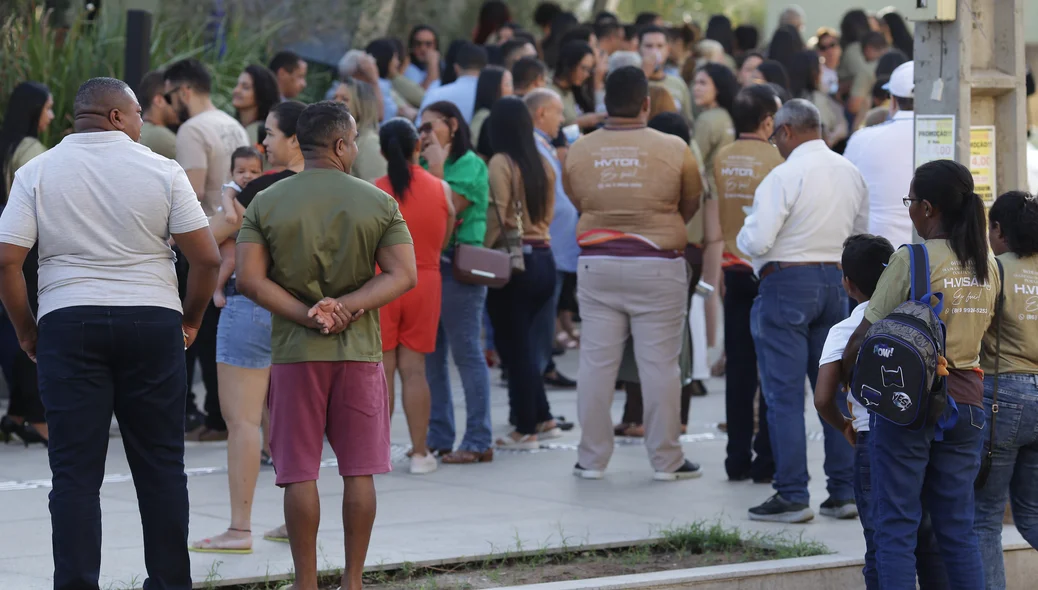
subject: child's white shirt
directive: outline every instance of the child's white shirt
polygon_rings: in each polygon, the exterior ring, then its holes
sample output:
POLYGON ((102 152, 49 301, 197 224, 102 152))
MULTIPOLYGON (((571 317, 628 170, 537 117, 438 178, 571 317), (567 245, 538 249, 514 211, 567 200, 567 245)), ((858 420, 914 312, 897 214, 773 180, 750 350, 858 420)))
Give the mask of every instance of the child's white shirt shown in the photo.
MULTIPOLYGON (((848 318, 832 326, 824 344, 820 359, 820 366, 841 361, 846 347, 851 337, 864 318, 864 313, 869 303, 865 302, 860 304, 853 310, 848 318)), ((851 394, 847 398, 855 431, 860 432, 869 430, 869 413, 851 394)))

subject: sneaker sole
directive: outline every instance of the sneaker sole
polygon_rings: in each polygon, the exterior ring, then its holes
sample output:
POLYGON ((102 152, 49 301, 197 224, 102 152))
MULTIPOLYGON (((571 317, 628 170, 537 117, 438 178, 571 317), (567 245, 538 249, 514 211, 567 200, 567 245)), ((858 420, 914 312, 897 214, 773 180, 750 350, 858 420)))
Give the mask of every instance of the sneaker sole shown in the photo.
POLYGON ((813 512, 809 507, 799 511, 767 515, 760 515, 752 513, 748 513, 749 519, 755 521, 774 522, 794 524, 797 523, 805 523, 810 521, 815 517, 813 512))
POLYGON ((604 471, 580 469, 573 468, 572 473, 573 475, 579 478, 589 480, 600 480, 604 478, 604 471))
POLYGON ((856 505, 851 504, 850 504, 836 508, 820 508, 819 513, 824 516, 839 519, 852 519, 857 518, 859 514, 856 505))
POLYGON ((700 470, 688 472, 675 472, 671 473, 663 472, 656 472, 652 478, 656 481, 676 481, 694 479, 701 477, 703 473, 701 469, 700 470))

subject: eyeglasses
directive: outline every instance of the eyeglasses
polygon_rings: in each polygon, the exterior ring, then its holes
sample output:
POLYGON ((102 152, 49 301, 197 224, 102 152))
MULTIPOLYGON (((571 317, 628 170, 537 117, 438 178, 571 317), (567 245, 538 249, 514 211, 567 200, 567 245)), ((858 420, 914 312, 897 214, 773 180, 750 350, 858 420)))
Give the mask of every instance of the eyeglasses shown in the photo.
POLYGON ((183 85, 176 86, 168 92, 163 95, 165 100, 169 106, 173 104, 172 98, 174 94, 184 87, 183 85))
POLYGON ((905 196, 902 200, 903 203, 905 207, 911 207, 911 205, 913 201, 917 201, 921 202, 922 200, 923 199, 913 198, 909 196, 905 196))
POLYGON ((436 120, 425 123, 418 127, 418 131, 419 135, 425 134, 433 132, 434 122, 439 121, 443 123, 444 119, 436 119, 436 120))

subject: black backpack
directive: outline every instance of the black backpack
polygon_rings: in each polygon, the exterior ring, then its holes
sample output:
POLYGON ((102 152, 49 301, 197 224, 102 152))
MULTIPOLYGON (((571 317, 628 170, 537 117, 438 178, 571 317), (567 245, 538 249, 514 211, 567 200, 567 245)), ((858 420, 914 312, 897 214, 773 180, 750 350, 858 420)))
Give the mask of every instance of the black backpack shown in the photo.
POLYGON ((943 413, 948 403, 946 378, 938 374, 939 359, 945 355, 946 328, 939 315, 943 307, 943 293, 931 293, 930 270, 927 250, 923 244, 909 244, 911 267, 911 286, 909 300, 900 305, 886 317, 873 324, 867 333, 860 349, 852 377, 851 394, 869 411, 896 424, 915 430, 934 424, 943 413), (936 299, 936 305, 931 305, 931 299, 936 299))

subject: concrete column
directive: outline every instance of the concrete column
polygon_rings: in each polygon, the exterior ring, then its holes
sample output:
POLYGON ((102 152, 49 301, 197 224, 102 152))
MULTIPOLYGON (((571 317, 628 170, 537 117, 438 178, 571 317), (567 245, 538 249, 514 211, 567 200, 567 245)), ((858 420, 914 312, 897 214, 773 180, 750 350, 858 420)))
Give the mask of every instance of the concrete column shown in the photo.
POLYGON ((956 142, 954 156, 957 161, 968 165, 970 153, 970 126, 996 125, 996 189, 998 193, 1026 188, 1025 157, 1026 125, 1025 60, 1023 16, 1023 0, 959 0, 956 20, 951 22, 919 22, 915 24, 915 108, 917 114, 952 114, 956 116, 956 142), (933 96, 938 79, 943 83, 942 97, 933 96))

